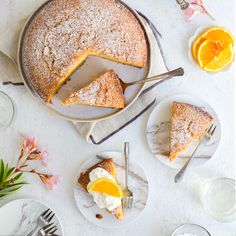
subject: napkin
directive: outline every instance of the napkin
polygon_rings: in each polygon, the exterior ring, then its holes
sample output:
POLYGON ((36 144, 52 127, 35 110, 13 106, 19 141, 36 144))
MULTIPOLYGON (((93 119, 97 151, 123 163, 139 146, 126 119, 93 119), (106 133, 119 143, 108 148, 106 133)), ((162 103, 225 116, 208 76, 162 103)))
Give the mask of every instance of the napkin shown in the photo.
MULTIPOLYGON (((0 75, 6 83, 7 78, 11 78, 10 82, 19 83, 22 81, 18 72, 16 63, 17 51, 17 44, 20 32, 27 18, 36 10, 38 6, 45 2, 44 0, 13 0, 9 1, 4 1, 1 3, 0 14, 0 30, 1 34, 0 49, 0 75)), ((160 81, 156 82, 151 82, 146 84, 143 91, 137 100, 128 108, 115 117, 101 121, 95 122, 72 122, 80 135, 85 138, 87 142, 95 144, 100 144, 133 122, 153 106, 156 100, 155 97, 155 87, 164 81, 160 81)), ((164 60, 160 44, 160 35, 154 25, 143 15, 139 13, 150 38, 151 57, 150 64, 150 71, 149 76, 151 76, 166 72, 168 70, 164 60)))

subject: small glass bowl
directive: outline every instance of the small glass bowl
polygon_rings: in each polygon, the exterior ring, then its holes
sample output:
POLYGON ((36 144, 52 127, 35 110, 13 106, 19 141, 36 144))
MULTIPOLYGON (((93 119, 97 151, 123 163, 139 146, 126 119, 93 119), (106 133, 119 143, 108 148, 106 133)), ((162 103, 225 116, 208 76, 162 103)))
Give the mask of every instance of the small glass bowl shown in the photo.
POLYGON ((6 129, 8 127, 9 127, 13 120, 15 115, 15 109, 14 104, 12 100, 7 94, 2 91, 0 91, 0 131, 6 129))
POLYGON ((179 226, 178 226, 171 235, 172 236, 181 236, 185 234, 190 234, 198 236, 211 236, 211 234, 203 227, 199 225, 195 224, 183 224, 179 226))

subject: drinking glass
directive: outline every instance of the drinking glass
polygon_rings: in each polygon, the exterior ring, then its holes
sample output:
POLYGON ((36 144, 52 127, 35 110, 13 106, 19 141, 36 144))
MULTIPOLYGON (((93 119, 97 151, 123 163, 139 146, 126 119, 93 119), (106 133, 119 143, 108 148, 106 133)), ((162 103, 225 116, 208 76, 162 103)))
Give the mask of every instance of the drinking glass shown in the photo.
POLYGON ((236 193, 235 180, 233 179, 222 177, 224 178, 215 178, 207 180, 202 184, 201 189, 201 202, 205 211, 217 220, 221 222, 230 222, 236 220, 236 193))
POLYGON ((15 113, 15 109, 14 104, 12 100, 7 94, 2 91, 0 91, 0 130, 2 130, 8 127, 12 123, 15 113))

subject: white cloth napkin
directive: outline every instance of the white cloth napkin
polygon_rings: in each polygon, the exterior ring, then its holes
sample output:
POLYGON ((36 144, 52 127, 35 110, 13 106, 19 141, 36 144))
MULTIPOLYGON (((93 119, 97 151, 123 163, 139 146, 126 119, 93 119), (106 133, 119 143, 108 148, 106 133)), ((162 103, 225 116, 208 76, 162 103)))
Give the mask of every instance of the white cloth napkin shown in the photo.
MULTIPOLYGON (((0 30, 1 34, 0 45, 0 73, 2 81, 10 80, 13 82, 22 82, 16 66, 17 48, 18 37, 23 25, 26 20, 45 0, 12 0, 10 1, 2 1, 0 11, 0 30)), ((148 110, 155 102, 155 91, 154 87, 162 81, 157 82, 151 82, 145 85, 144 91, 132 106, 113 118, 97 122, 86 122, 88 123, 73 122, 80 135, 81 135, 89 142, 96 144, 100 144, 131 123, 148 110)), ((152 25, 148 24, 146 20, 142 18, 143 21, 151 41, 151 63, 150 76, 166 72, 167 71, 158 39, 157 32, 153 32, 154 29, 152 25)))

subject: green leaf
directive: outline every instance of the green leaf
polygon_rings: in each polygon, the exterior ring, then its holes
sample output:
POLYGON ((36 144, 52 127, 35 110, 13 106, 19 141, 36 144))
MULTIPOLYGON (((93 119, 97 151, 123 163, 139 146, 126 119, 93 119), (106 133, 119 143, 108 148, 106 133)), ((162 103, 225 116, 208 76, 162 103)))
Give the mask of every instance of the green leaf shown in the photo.
POLYGON ((6 177, 6 179, 9 179, 12 175, 15 169, 15 167, 10 168, 7 172, 6 177))
POLYGON ((7 193, 15 191, 20 188, 24 185, 28 183, 25 182, 21 182, 14 184, 10 184, 6 186, 1 189, 0 188, 0 193, 7 193))
POLYGON ((5 182, 6 180, 7 173, 8 171, 8 166, 9 168, 8 162, 5 167, 3 172, 2 181, 5 182))
POLYGON ((10 194, 16 191, 22 187, 24 185, 28 183, 20 180, 23 174, 22 172, 18 173, 15 173, 15 167, 10 167, 8 163, 4 163, 4 162, 1 158, 0 163, 0 198, 1 198, 10 194))
POLYGON ((23 174, 23 172, 20 172, 20 173, 13 177, 11 180, 13 180, 13 182, 14 182, 20 179, 23 174))
POLYGON ((4 175, 4 164, 3 159, 1 159, 0 166, 0 182, 1 184, 3 173, 4 175))

